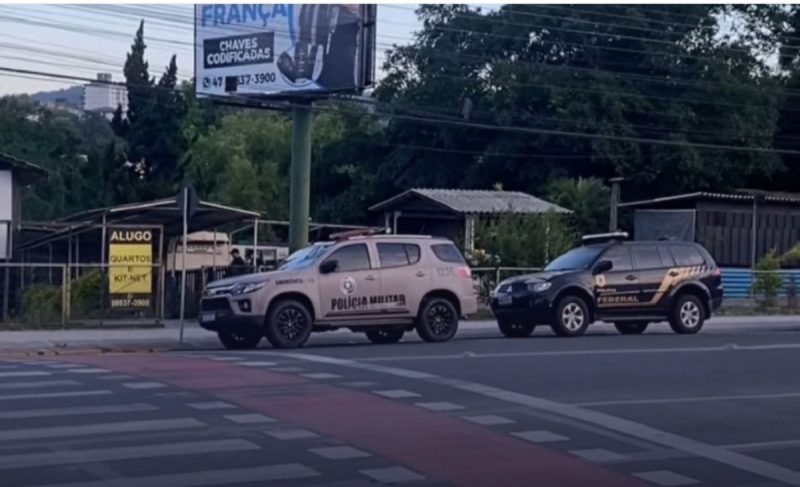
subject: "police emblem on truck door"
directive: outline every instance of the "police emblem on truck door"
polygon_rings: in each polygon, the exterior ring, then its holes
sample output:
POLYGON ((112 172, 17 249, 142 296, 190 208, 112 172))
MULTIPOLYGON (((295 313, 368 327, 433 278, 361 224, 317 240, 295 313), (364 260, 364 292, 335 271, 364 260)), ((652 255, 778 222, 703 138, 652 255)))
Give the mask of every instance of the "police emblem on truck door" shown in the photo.
POLYGON ((351 276, 345 276, 340 281, 340 289, 342 293, 346 295, 350 295, 354 293, 356 289, 356 282, 351 276))

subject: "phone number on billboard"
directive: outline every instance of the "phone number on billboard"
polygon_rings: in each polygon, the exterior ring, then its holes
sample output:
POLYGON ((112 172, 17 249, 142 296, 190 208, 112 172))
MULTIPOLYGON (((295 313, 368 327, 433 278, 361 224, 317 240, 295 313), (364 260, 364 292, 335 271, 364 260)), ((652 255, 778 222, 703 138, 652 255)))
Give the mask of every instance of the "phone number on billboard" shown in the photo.
MULTIPOLYGON (((256 73, 252 74, 245 74, 237 76, 237 86, 252 85, 259 85, 275 83, 277 78, 275 73, 256 73)), ((203 77, 203 88, 216 87, 225 87, 225 77, 218 76, 220 77, 203 77)))

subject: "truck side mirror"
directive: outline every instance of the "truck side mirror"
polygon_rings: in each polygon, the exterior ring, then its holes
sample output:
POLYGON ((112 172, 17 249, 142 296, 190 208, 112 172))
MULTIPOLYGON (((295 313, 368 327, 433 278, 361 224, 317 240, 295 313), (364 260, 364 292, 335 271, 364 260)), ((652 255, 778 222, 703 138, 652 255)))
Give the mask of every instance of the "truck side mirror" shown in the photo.
POLYGON ((610 271, 613 267, 613 263, 609 260, 600 260, 595 266, 593 270, 593 274, 595 275, 610 271))
POLYGON ((338 261, 335 259, 331 260, 327 260, 320 265, 319 270, 321 274, 328 274, 333 272, 337 270, 338 266, 338 261))

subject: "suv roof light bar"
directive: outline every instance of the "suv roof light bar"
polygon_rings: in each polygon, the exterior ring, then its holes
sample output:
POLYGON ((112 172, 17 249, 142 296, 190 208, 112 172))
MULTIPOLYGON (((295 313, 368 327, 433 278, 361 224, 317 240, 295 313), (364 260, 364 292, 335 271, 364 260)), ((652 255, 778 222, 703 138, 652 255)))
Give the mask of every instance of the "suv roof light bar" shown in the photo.
POLYGON ((587 245, 593 243, 602 243, 607 242, 629 240, 629 233, 622 231, 613 232, 596 234, 587 235, 583 236, 581 240, 583 245, 587 245))
POLYGON ((347 240, 354 237, 366 236, 370 236, 378 233, 380 229, 369 228, 371 229, 359 229, 340 232, 330 234, 329 237, 331 240, 338 241, 347 240))

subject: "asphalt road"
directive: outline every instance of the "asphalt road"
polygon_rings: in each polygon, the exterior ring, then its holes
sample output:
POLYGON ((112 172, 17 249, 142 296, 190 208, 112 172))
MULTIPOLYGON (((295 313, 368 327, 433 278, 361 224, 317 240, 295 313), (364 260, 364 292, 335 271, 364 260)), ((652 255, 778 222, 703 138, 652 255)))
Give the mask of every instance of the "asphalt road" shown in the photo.
POLYGON ((768 323, 755 320, 709 327, 697 336, 676 336, 659 326, 642 336, 621 336, 602 325, 580 339, 556 338, 543 329, 530 339, 504 339, 488 327, 465 329, 452 343, 426 345, 411 335, 401 344, 386 346, 369 345, 360 335, 322 334, 301 350, 282 352, 266 348, 250 352, 211 350, 151 354, 81 355, 22 361, 0 360, 0 486, 90 487, 243 485, 318 486, 407 485, 570 486, 681 485, 744 486, 800 485, 800 323, 768 323))

